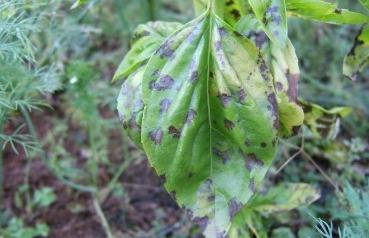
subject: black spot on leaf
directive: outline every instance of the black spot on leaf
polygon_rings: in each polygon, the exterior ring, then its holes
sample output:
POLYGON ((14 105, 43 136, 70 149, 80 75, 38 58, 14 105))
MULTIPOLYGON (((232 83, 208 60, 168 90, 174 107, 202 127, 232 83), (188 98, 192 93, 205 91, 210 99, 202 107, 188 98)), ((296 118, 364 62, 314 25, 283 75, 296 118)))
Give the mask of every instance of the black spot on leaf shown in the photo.
POLYGON ((199 74, 198 76, 198 71, 194 71, 191 73, 190 80, 192 82, 196 82, 198 80, 199 74))
POLYGON ((223 27, 219 27, 221 28, 218 28, 219 33, 221 37, 228 35, 227 34, 227 30, 223 27))
POLYGON ((244 89, 241 89, 238 93, 238 97, 239 103, 241 103, 245 101, 246 97, 246 93, 244 89))
POLYGON ((290 74, 288 71, 287 76, 287 77, 289 85, 287 93, 289 97, 289 100, 293 102, 296 102, 298 95, 298 85, 299 75, 297 74, 290 74))
POLYGON ((225 119, 224 122, 225 129, 226 127, 229 131, 230 130, 234 129, 235 125, 233 122, 227 119, 225 119))
POLYGON ((177 127, 171 126, 168 128, 168 132, 171 136, 172 134, 172 137, 177 139, 180 138, 181 134, 181 130, 176 128, 177 127))
POLYGON ((266 148, 267 146, 268 145, 264 142, 263 142, 259 145, 263 148, 266 148))
POLYGON ((279 91, 279 92, 283 91, 283 84, 279 82, 276 82, 275 86, 277 91, 279 91))
POLYGON ((161 144, 162 139, 164 134, 162 130, 160 129, 156 129, 156 130, 149 133, 149 136, 152 141, 157 145, 161 144))
POLYGON ((230 158, 227 152, 225 151, 221 151, 216 148, 213 148, 213 154, 218 157, 222 159, 223 160, 223 164, 226 164, 230 159, 230 158))

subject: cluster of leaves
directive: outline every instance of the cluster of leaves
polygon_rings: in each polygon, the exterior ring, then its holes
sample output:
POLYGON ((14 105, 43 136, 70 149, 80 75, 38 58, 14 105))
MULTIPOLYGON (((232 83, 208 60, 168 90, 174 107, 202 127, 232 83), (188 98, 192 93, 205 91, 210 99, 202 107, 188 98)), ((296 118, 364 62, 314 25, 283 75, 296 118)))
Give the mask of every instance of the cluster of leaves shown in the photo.
MULTIPOLYGON (((257 197, 253 196, 260 187, 277 149, 278 137, 291 135, 303 123, 304 113, 298 102, 297 87, 300 72, 296 55, 287 33, 287 15, 337 24, 363 24, 369 21, 366 15, 339 8, 334 4, 318 0, 251 1, 194 1, 199 17, 184 25, 176 23, 154 22, 139 26, 134 35, 132 48, 117 70, 114 80, 125 78, 118 100, 118 109, 125 128, 138 146, 144 149, 151 164, 158 174, 166 178, 165 189, 174 194, 177 201, 203 229, 206 237, 224 237, 240 213, 254 221, 248 211, 257 197), (241 209, 246 205, 246 215, 241 209)), ((314 134, 319 130, 330 131, 337 118, 347 114, 347 108, 326 110, 316 105, 300 102, 310 108, 305 121, 314 134), (328 116, 332 118, 328 123, 321 119, 328 116)), ((249 224, 250 230, 260 237, 255 225, 249 224)), ((244 237, 248 232, 240 236, 237 231, 230 237, 244 237)))

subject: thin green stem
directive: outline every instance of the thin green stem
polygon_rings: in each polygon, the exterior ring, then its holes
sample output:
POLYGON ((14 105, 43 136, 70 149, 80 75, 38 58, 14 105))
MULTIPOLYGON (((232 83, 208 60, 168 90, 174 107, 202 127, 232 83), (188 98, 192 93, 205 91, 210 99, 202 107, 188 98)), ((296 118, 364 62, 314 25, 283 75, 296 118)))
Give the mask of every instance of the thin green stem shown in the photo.
POLYGON ((108 222, 104 214, 100 205, 99 200, 96 194, 94 194, 93 201, 94 206, 97 214, 103 227, 108 238, 114 238, 113 234, 112 233, 108 222))
POLYGON ((148 0, 148 4, 149 10, 150 21, 155 21, 156 19, 155 4, 155 0, 148 0))

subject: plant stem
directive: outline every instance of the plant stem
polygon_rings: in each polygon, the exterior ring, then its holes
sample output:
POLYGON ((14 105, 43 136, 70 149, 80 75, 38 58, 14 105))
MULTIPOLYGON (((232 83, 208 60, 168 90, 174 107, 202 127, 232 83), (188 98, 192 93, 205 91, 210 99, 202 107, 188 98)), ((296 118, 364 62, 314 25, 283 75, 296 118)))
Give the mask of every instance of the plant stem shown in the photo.
MULTIPOLYGON (((3 172, 4 174, 3 161, 3 143, 4 143, 2 139, 0 139, 0 213, 5 208, 4 205, 4 177, 3 172)), ((1 114, 0 123, 0 136, 3 132, 3 125, 4 119, 1 114)))
POLYGON ((100 205, 99 200, 96 193, 95 195, 94 193, 93 198, 93 203, 97 214, 100 219, 100 221, 103 227, 108 238, 114 238, 113 234, 112 233, 108 222, 104 214, 100 205))
POLYGON ((154 1, 156 0, 148 0, 149 13, 150 21, 154 21, 156 20, 155 5, 154 1))

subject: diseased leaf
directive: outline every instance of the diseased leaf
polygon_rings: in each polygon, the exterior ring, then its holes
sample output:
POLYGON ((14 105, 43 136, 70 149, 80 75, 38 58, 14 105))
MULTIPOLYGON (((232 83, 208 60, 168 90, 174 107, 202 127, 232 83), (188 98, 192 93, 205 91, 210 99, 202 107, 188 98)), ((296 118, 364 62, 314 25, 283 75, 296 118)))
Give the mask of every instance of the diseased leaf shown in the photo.
POLYGON ((343 69, 344 76, 345 75, 349 77, 353 80, 357 80, 359 73, 369 66, 369 25, 365 25, 367 26, 363 27, 357 36, 353 47, 349 54, 345 57, 343 69))
POLYGON ((249 14, 236 24, 236 30, 246 37, 254 41, 256 46, 261 49, 262 56, 267 64, 267 67, 271 69, 274 81, 274 85, 277 95, 277 100, 279 109, 280 121, 280 129, 279 131, 281 136, 289 136, 295 132, 302 124, 304 119, 304 113, 301 107, 297 102, 298 92, 298 82, 300 75, 298 60, 293 46, 289 39, 286 40, 285 47, 283 48, 269 40, 257 21, 249 14))
POLYGON ((334 24, 364 24, 369 22, 369 17, 360 13, 354 12, 344 9, 339 8, 337 4, 329 2, 322 0, 286 0, 286 4, 288 12, 291 16, 297 17, 319 21, 334 24))
POLYGON ((266 195, 261 194, 257 194, 254 199, 250 202, 249 206, 258 212, 264 215, 269 215, 273 213, 285 211, 289 211, 300 207, 309 205, 320 198, 320 192, 309 184, 299 183, 286 183, 270 188, 266 195))
POLYGON ((249 0, 249 4, 250 4, 254 12, 257 19, 259 20, 260 24, 264 31, 272 41, 275 44, 283 48, 284 48, 285 44, 287 40, 287 16, 286 9, 285 0, 249 0))
POLYGON ((138 26, 134 33, 133 45, 130 51, 126 55, 124 59, 119 66, 113 78, 113 82, 117 80, 124 79, 134 72, 138 68, 145 64, 158 47, 164 40, 167 37, 176 30, 180 28, 183 25, 179 23, 167 22, 162 22, 158 21, 156 22, 150 22, 146 24, 142 24, 138 26))
POLYGON ((263 219, 260 214, 254 212, 251 208, 249 209, 245 207, 242 210, 232 221, 232 226, 229 232, 229 238, 246 238, 251 237, 262 238, 266 238, 268 237, 267 233, 267 229, 265 227, 263 223, 263 219))
POLYGON ((351 109, 347 107, 336 107, 329 110, 325 109, 317 104, 310 103, 304 102, 306 101, 301 101, 305 112, 305 119, 304 123, 309 129, 315 137, 320 138, 334 139, 337 135, 339 131, 340 119, 342 117, 346 117, 351 113, 351 109))
POLYGON ((258 194, 236 215, 232 221, 232 226, 229 233, 230 238, 239 238, 248 237, 245 235, 251 236, 249 231, 256 236, 261 238, 268 237, 265 231, 267 230, 263 223, 262 216, 269 216, 275 213, 292 210, 302 206, 306 206, 320 198, 320 193, 314 188, 311 185, 302 183, 283 183, 271 188, 266 194, 258 194))
MULTIPOLYGON (((121 120, 125 129, 130 137, 136 145, 142 148, 141 139, 141 129, 143 112, 144 106, 142 98, 142 83, 144 70, 147 63, 152 54, 157 50, 167 37, 182 25, 179 23, 151 22, 147 24, 138 26, 134 35, 133 46, 120 65, 115 75, 113 80, 121 79, 122 77, 126 77, 117 100, 117 109, 121 120)), ((169 105, 163 103, 162 107, 164 108, 169 105)))
POLYGON ((277 130, 279 126, 278 109, 272 80, 259 51, 251 41, 237 33, 211 11, 208 12, 186 25, 165 41, 151 58, 144 73, 143 88, 143 96, 145 107, 142 126, 142 143, 151 164, 159 174, 166 178, 165 188, 174 194, 179 204, 188 210, 193 220, 205 229, 204 234, 208 237, 224 237, 230 226, 231 219, 249 200, 261 184, 275 154, 277 142, 277 130), (163 101, 169 102, 166 110, 162 110, 163 101))

